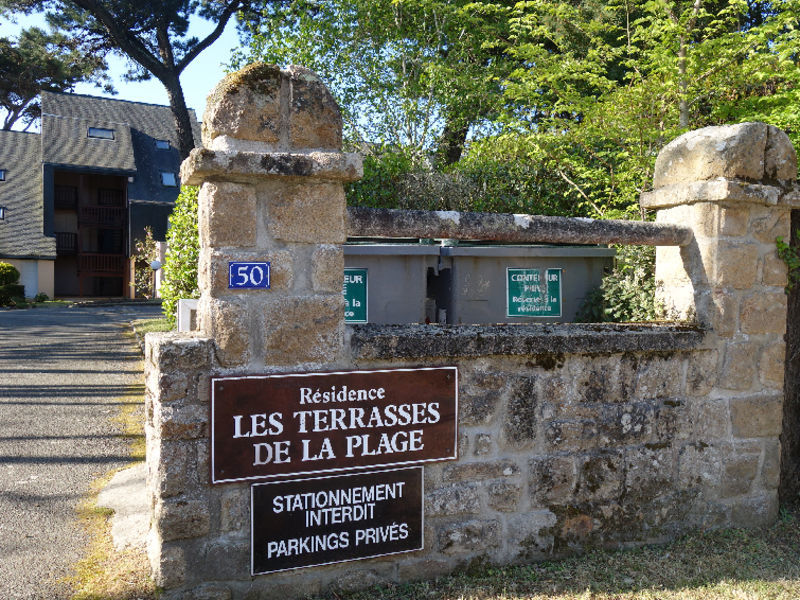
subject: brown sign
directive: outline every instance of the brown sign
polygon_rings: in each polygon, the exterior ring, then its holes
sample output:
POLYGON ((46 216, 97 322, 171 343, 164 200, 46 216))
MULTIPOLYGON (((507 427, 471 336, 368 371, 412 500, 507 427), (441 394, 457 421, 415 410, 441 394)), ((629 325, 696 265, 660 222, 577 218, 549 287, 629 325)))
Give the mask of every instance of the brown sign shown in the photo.
POLYGON ((456 458, 457 373, 456 367, 442 367, 280 375, 213 377, 211 381, 211 480, 215 483, 319 473, 382 466, 412 464, 456 458))
POLYGON ((304 567, 308 567, 419 550, 423 549, 422 466, 366 473, 350 474, 251 485, 251 573, 255 575, 304 567))

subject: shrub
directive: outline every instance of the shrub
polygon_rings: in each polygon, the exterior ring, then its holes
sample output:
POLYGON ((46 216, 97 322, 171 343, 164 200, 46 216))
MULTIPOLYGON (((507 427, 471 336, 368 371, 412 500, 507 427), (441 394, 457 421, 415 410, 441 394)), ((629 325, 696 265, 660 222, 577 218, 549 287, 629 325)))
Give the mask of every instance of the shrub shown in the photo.
POLYGON ((437 170, 429 159, 413 155, 409 149, 385 148, 372 148, 364 158, 364 174, 362 179, 349 185, 347 189, 347 205, 381 208, 521 213, 569 216, 598 216, 576 200, 576 193, 558 174, 516 148, 508 149, 476 144, 459 162, 443 170, 437 170))
POLYGON ((153 294, 153 275, 150 263, 158 257, 156 246, 156 242, 153 237, 152 229, 149 225, 144 228, 145 236, 144 240, 136 240, 135 245, 135 263, 134 273, 135 293, 137 297, 151 298, 153 294))
POLYGON ((16 306, 21 298, 24 303, 24 286, 16 283, 7 283, 9 284, 0 285, 0 306, 16 306))
POLYGON ((177 300, 184 298, 199 298, 199 291, 197 281, 197 273, 199 253, 199 242, 197 212, 198 187, 184 186, 176 201, 175 207, 169 218, 169 224, 166 239, 168 246, 163 267, 163 281, 161 289, 162 310, 171 327, 175 328, 176 322, 177 300))
POLYGON ((602 285, 588 294, 576 316, 577 322, 636 322, 657 320, 663 317, 663 306, 655 299, 655 246, 618 246, 615 267, 612 273, 604 277, 602 285))
POLYGON ((395 150, 380 149, 365 155, 363 161, 363 177, 359 180, 348 185, 346 191, 348 205, 378 208, 398 208, 398 188, 403 177, 414 170, 414 161, 410 155, 402 151, 395 150))
POLYGON ((535 161, 525 156, 512 152, 498 154, 491 152, 473 151, 452 167, 451 173, 457 172, 461 178, 471 182, 473 191, 469 200, 470 210, 484 212, 518 213, 557 216, 596 216, 578 203, 573 191, 559 176, 539 161, 535 161))
POLYGON ((17 283, 19 281, 20 273, 14 266, 8 263, 0 262, 0 286, 17 283))
POLYGON ((49 300, 50 299, 48 295, 46 293, 40 292, 34 298, 34 302, 39 303, 45 302, 49 300))
POLYGON ((470 211, 475 210, 471 202, 477 193, 471 180, 463 177, 458 172, 448 173, 442 173, 427 169, 420 168, 399 178, 397 184, 397 208, 420 210, 470 211))
POLYGON ((30 305, 23 296, 15 296, 11 298, 10 306, 17 308, 29 308, 30 305))

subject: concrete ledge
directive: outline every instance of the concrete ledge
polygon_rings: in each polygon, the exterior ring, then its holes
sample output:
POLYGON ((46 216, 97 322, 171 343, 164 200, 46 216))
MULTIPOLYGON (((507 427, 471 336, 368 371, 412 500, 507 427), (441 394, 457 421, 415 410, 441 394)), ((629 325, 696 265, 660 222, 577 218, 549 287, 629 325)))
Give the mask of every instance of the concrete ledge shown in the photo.
POLYGON ((595 244, 608 244, 612 243, 637 245, 680 246, 689 244, 693 238, 691 230, 679 225, 634 221, 606 220, 528 215, 468 212, 379 209, 360 207, 347 207, 347 235, 355 237, 433 238, 451 238, 463 240, 489 240, 518 243, 595 244))
POLYGON ((199 185, 206 181, 224 180, 229 182, 252 183, 259 180, 275 178, 312 178, 322 180, 345 182, 354 181, 361 177, 363 171, 361 155, 350 153, 326 152, 294 153, 283 152, 273 153, 241 152, 227 152, 204 149, 194 149, 181 166, 181 179, 183 185, 199 185))
POLYGON ((785 193, 782 188, 774 186, 721 178, 712 180, 673 184, 661 187, 649 192, 642 193, 640 197, 640 205, 647 209, 658 209, 704 202, 724 202, 730 204, 739 204, 746 203, 767 206, 775 206, 779 204, 792 205, 794 196, 785 193))
POLYGON ((439 357, 472 357, 496 355, 528 355, 562 353, 567 354, 615 353, 637 351, 657 351, 666 352, 702 348, 706 337, 706 331, 697 326, 674 323, 658 324, 522 324, 500 325, 379 325, 371 324, 350 326, 350 342, 353 359, 385 359, 439 357))

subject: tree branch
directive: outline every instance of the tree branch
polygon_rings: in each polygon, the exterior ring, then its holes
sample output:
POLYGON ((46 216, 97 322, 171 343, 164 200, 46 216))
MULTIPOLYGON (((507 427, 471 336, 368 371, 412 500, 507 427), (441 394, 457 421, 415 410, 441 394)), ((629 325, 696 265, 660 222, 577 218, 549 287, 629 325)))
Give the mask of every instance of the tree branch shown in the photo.
POLYGON ((605 211, 603 210, 589 198, 587 194, 573 181, 560 169, 556 169, 557 173, 563 178, 566 183, 575 189, 586 201, 590 203, 593 208, 597 211, 599 215, 603 215, 605 211))
POLYGON ((160 19, 156 27, 156 37, 161 58, 161 62, 168 67, 174 69, 175 65, 173 50, 168 33, 168 25, 164 19, 160 19))
POLYGON ((231 17, 237 11, 244 6, 242 0, 233 0, 218 18, 217 25, 212 32, 187 52, 175 66, 178 73, 180 73, 204 50, 216 41, 220 37, 231 17))
POLYGON ((134 36, 130 35, 130 32, 119 25, 113 15, 95 0, 70 0, 77 6, 90 13, 103 24, 111 38, 121 51, 134 60, 160 80, 164 78, 168 67, 160 61, 134 36))

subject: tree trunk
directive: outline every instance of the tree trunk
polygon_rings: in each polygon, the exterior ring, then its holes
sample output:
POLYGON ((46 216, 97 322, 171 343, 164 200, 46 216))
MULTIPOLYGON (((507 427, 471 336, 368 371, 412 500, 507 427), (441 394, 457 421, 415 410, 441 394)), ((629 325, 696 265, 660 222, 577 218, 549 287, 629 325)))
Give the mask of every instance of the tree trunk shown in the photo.
POLYGON ((687 77, 687 53, 685 36, 681 36, 679 41, 678 62, 677 64, 678 68, 679 104, 679 127, 685 129, 689 127, 689 105, 687 97, 687 90, 688 86, 687 77))
MULTIPOLYGON (((796 283, 790 291, 788 300, 787 330, 785 335, 786 351, 784 389, 783 424, 781 436, 781 470, 779 496, 782 504, 795 506, 800 505, 800 287, 796 283)), ((800 210, 793 210, 791 214, 791 248, 796 251, 800 250, 800 240, 797 235, 800 231, 800 210)))
POLYGON ((689 128, 689 112, 690 104, 688 98, 687 51, 687 46, 692 37, 699 13, 702 6, 702 0, 694 0, 692 8, 692 15, 686 27, 686 31, 681 35, 679 39, 678 60, 677 64, 679 81, 678 82, 680 98, 679 99, 679 126, 684 129, 689 128))
POLYGON ((21 116, 22 112, 22 108, 18 108, 14 107, 12 111, 12 108, 4 107, 7 112, 2 130, 10 131, 15 123, 21 116))
POLYGON ((170 72, 169 77, 159 78, 166 89, 170 103, 170 107, 175 120, 176 130, 178 137, 178 149, 182 160, 188 157, 191 150, 195 148, 195 143, 193 130, 191 121, 178 75, 170 72))
POLYGON ((448 121, 441 135, 438 152, 443 165, 452 165, 459 161, 462 155, 470 125, 468 124, 458 124, 448 121))

